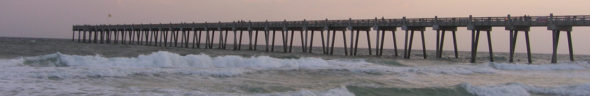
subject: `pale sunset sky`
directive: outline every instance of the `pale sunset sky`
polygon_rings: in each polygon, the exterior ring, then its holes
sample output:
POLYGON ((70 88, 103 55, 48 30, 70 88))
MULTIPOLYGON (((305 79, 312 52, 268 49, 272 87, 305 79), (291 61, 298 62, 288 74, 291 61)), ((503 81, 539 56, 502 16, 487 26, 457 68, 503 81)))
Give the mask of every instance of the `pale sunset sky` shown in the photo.
MULTIPOLYGON (((244 20, 261 21, 268 20, 272 21, 291 20, 301 20, 306 19, 310 20, 337 19, 369 19, 377 17, 398 18, 405 16, 409 18, 428 17, 465 17, 472 15, 476 17, 495 16, 505 16, 509 14, 514 16, 529 15, 537 16, 541 15, 546 16, 552 13, 556 15, 590 15, 590 0, 584 0, 0 0, 0 37, 29 37, 52 38, 71 38, 73 24, 121 24, 199 22, 216 22, 220 21, 229 22, 236 20, 244 20), (113 15, 109 19, 108 14, 113 15)), ((533 48, 533 52, 540 53, 548 53, 551 48, 550 34, 545 28, 533 28, 531 35, 532 46, 541 48, 533 48)), ((575 51, 590 54, 590 46, 583 44, 590 39, 585 36, 590 36, 590 28, 580 27, 574 29, 575 51)), ((508 33, 501 28, 494 28, 493 39, 501 39, 494 43, 499 51, 507 50, 507 38, 508 33)), ((470 34, 465 28, 459 28, 460 50, 468 50, 470 34)), ((486 37, 481 39, 480 50, 487 51, 486 37)), ((562 35, 560 49, 568 48, 562 35)), ((428 36, 434 38, 434 32, 428 28, 428 36)), ((428 46, 434 46, 434 39, 427 41, 428 46)), ((452 42, 448 42, 445 48, 450 50, 452 42)), ((524 45, 524 38, 520 36, 519 43, 524 45)), ((524 46, 517 46, 519 52, 523 51, 524 46)), ((401 31, 397 38, 402 38, 403 33, 401 31)), ((561 49, 560 54, 568 52, 561 49)))

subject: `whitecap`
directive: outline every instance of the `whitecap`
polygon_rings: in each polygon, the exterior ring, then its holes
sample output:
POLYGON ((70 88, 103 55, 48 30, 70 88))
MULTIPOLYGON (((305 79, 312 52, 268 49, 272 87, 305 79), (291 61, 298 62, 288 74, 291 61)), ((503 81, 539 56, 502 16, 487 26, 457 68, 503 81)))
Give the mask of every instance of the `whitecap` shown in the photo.
POLYGON ((470 84, 466 83, 463 83, 459 85, 464 88, 469 92, 476 95, 481 96, 529 96, 532 94, 547 95, 570 96, 589 96, 590 94, 590 84, 589 84, 572 85, 568 86, 546 87, 532 86, 519 83, 510 83, 501 85, 483 86, 474 86, 470 84))
POLYGON ((570 63, 552 64, 516 64, 498 63, 490 63, 490 67, 491 66, 496 69, 503 70, 508 70, 527 71, 538 71, 557 70, 575 70, 588 69, 590 68, 590 64, 583 62, 573 62, 575 63, 570 63))

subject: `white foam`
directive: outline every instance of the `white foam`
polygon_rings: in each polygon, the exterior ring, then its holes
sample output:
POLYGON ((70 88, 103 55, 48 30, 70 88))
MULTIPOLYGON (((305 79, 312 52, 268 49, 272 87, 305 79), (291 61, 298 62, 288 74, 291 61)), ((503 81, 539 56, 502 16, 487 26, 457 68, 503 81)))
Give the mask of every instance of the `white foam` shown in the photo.
POLYGON ((409 72, 426 73, 445 74, 459 74, 463 75, 476 74, 490 74, 495 73, 495 70, 489 67, 487 67, 484 65, 437 65, 435 66, 430 66, 418 67, 414 67, 410 68, 409 72))
POLYGON ((569 86, 547 87, 541 87, 533 86, 517 83, 511 83, 503 85, 485 86, 473 86, 467 83, 464 83, 460 85, 463 87, 469 92, 476 95, 481 96, 529 96, 532 94, 554 95, 563 96, 589 96, 590 94, 590 84, 585 84, 569 86))
POLYGON ((291 92, 282 92, 274 93, 260 94, 256 94, 252 96, 279 96, 277 95, 284 96, 355 96, 354 94, 349 91, 348 90, 346 87, 342 86, 340 88, 336 88, 328 90, 320 91, 322 90, 303 90, 291 92))
POLYGON ((473 86, 467 83, 464 83, 460 85, 467 90, 469 92, 478 96, 530 96, 530 93, 525 89, 518 85, 514 85, 510 84, 509 85, 491 86, 473 86))
POLYGON ((458 74, 462 75, 477 74, 491 74, 495 73, 499 70, 538 70, 542 71, 553 70, 568 70, 585 69, 590 68, 590 64, 575 63, 577 64, 548 64, 536 65, 514 64, 497 63, 470 65, 449 65, 419 66, 413 67, 387 66, 369 63, 362 60, 325 60, 317 58, 284 59, 274 58, 266 56, 251 57, 227 56, 212 57, 204 54, 182 56, 178 54, 162 51, 141 55, 137 57, 112 57, 108 58, 99 55, 89 56, 70 55, 58 53, 40 56, 28 57, 16 59, 5 60, 0 65, 7 69, 0 72, 21 73, 26 74, 10 74, 8 75, 37 77, 41 78, 55 76, 64 78, 73 77, 98 76, 125 76, 135 74, 153 74, 166 73, 196 75, 233 76, 249 72, 261 70, 298 70, 303 69, 307 70, 322 69, 343 69, 355 72, 385 74, 391 73, 404 74, 458 74), (25 66, 24 63, 29 65, 38 66, 33 69, 29 66, 25 66))
POLYGON ((590 64, 589 64, 586 62, 576 62, 574 63, 553 64, 536 64, 532 65, 524 64, 516 64, 498 63, 490 63, 491 66, 497 69, 502 70, 510 70, 529 71, 538 71, 557 70, 575 70, 588 69, 590 68, 590 64))
POLYGON ((524 86, 526 89, 533 93, 542 94, 547 94, 563 96, 590 96, 590 83, 586 84, 576 85, 569 86, 551 87, 540 87, 524 86))
MULTIPOLYGON (((173 75, 177 74, 184 75, 209 76, 234 76, 256 71, 275 70, 308 70, 327 69, 346 70, 351 72, 385 74, 410 75, 419 75, 423 74, 432 75, 449 75, 494 74, 498 73, 505 74, 517 74, 523 71, 533 71, 540 74, 550 73, 554 75, 566 75, 569 71, 558 73, 554 71, 570 70, 583 70, 590 69, 590 65, 585 62, 569 64, 546 64, 536 65, 493 63, 488 64, 452 65, 414 66, 388 66, 377 64, 368 63, 363 60, 326 60, 318 58, 282 59, 265 56, 250 57, 230 56, 222 56, 214 57, 204 54, 183 56, 178 54, 162 51, 135 57, 104 57, 99 55, 89 56, 70 55, 58 53, 40 56, 18 58, 0 60, 0 84, 7 86, 0 87, 0 94, 14 90, 31 93, 22 95, 42 95, 42 93, 68 93, 85 92, 91 94, 88 90, 103 90, 96 92, 98 94, 109 93, 113 90, 120 90, 111 86, 102 86, 87 85, 69 82, 69 78, 108 77, 123 77, 133 75, 173 75), (46 79, 63 79, 67 81, 54 82, 46 79), (61 86, 60 90, 45 90, 55 88, 50 86, 61 86), (32 94, 36 92, 41 94, 32 94)), ((500 95, 517 96, 526 96, 531 93, 538 94, 572 95, 589 95, 588 89, 590 85, 586 85, 555 87, 540 87, 528 86, 520 84, 506 84, 508 85, 488 86, 479 86, 463 85, 472 93, 484 96, 496 96, 500 95)), ((112 95, 176 95, 180 94, 197 95, 242 95, 244 94, 224 93, 215 93, 183 90, 177 89, 153 89, 153 90, 171 94, 147 93, 131 93, 134 92, 145 91, 146 89, 129 90, 123 93, 119 91, 112 95)), ((302 90, 290 92, 259 94, 246 94, 249 95, 282 95, 289 94, 297 96, 312 96, 316 95, 325 96, 343 96, 352 95, 345 87, 325 91, 309 90, 302 90)), ((572 74, 568 77, 574 77, 579 78, 588 72, 582 71, 582 73, 572 74)), ((401 77, 404 78, 414 78, 412 77, 401 77)))
POLYGON ((326 90, 310 90, 304 89, 296 91, 283 92, 263 93, 232 93, 207 92, 196 91, 192 91, 173 89, 154 89, 153 91, 147 92, 141 90, 143 89, 139 89, 133 90, 136 92, 146 92, 144 93, 136 93, 136 95, 146 95, 167 96, 190 96, 199 95, 199 96, 203 95, 210 96, 210 95, 217 96, 237 96, 235 95, 244 96, 355 96, 354 94, 349 91, 346 87, 342 86, 342 87, 326 90))
POLYGON ((45 83, 33 83, 38 81, 33 80, 13 81, 8 81, 0 80, 2 84, 0 87, 0 92, 2 95, 17 96, 72 96, 70 95, 79 96, 89 96, 102 95, 111 96, 113 95, 118 96, 238 96, 236 95, 243 96, 355 96, 344 87, 342 87, 326 90, 311 90, 303 89, 296 91, 283 92, 263 93, 238 93, 216 92, 204 92, 200 91, 179 89, 171 88, 139 88, 135 87, 125 88, 119 88, 110 86, 106 86, 96 85, 84 83, 72 83, 72 81, 57 82, 45 83))
MULTIPOLYGON (((115 67, 122 68, 120 67, 129 68, 184 68, 188 67, 195 68, 238 68, 261 69, 274 69, 278 68, 285 69, 317 69, 341 66, 347 66, 345 65, 329 65, 328 61, 317 58, 286 59, 280 59, 263 56, 247 58, 236 56, 228 56, 212 57, 203 54, 199 55, 190 55, 182 56, 178 54, 161 51, 146 55, 141 55, 135 58, 118 57, 112 58, 106 58, 98 55, 94 56, 87 56, 65 55, 60 53, 30 58, 26 60, 37 60, 36 58, 40 60, 47 60, 47 58, 57 58, 56 64, 62 63, 71 67, 115 67)), ((354 62, 358 64, 363 62, 354 62)))
POLYGON ((125 76, 137 74, 175 74, 198 75, 229 76, 234 76, 249 72, 261 70, 297 70, 304 69, 308 70, 319 69, 356 69, 371 66, 380 66, 362 61, 351 61, 325 60, 317 58, 283 59, 273 58, 266 56, 251 57, 227 56, 212 57, 204 54, 196 55, 190 55, 182 56, 178 54, 162 51, 140 56, 136 57, 113 57, 109 58, 98 55, 90 56, 86 56, 70 55, 58 53, 40 56, 28 57, 6 60, 0 64, 3 68, 0 71, 0 78, 31 77, 41 78, 56 77, 64 78, 83 77, 102 77, 106 76, 110 77, 125 76))

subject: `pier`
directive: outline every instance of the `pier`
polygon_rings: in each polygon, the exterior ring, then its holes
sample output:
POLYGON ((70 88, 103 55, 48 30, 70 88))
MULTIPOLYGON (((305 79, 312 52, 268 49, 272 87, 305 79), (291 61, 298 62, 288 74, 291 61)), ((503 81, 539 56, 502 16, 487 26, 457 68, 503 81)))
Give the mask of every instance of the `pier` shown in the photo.
POLYGON ((569 48, 570 61, 574 61, 572 43, 571 37, 572 27, 579 26, 590 26, 590 15, 563 15, 555 16, 551 14, 548 16, 514 16, 508 15, 504 17, 475 17, 471 16, 465 17, 447 17, 421 18, 414 18, 388 19, 384 18, 364 19, 331 20, 275 21, 263 21, 259 22, 245 21, 223 22, 210 23, 206 22, 202 23, 151 24, 102 25, 73 25, 72 40, 77 42, 86 43, 130 44, 151 46, 172 47, 213 49, 238 50, 246 50, 246 48, 242 48, 242 40, 248 39, 248 46, 247 50, 257 50, 258 40, 264 40, 265 52, 280 52, 291 53, 293 48, 293 38, 300 38, 300 42, 294 42, 301 44, 301 52, 308 53, 312 53, 314 46, 321 46, 322 54, 333 55, 334 53, 335 42, 342 42, 344 50, 345 56, 357 56, 359 43, 359 35, 367 36, 368 55, 383 56, 384 40, 393 40, 394 56, 409 59, 413 49, 412 46, 414 40, 415 34, 420 36, 422 46, 423 58, 427 58, 424 33, 427 27, 432 27, 436 32, 436 53, 434 57, 441 58, 445 37, 447 33, 451 35, 454 47, 455 58, 458 58, 456 34, 458 27, 465 27, 471 31, 471 63, 476 62, 477 53, 481 32, 483 31, 486 36, 489 48, 488 49, 490 56, 489 60, 493 62, 492 38, 490 34, 492 27, 503 27, 510 32, 509 39, 509 62, 513 62, 514 54, 518 33, 524 33, 524 39, 526 42, 528 62, 532 63, 530 47, 529 34, 531 27, 545 27, 552 32, 553 48, 551 62, 557 64, 557 51, 560 33, 566 32, 569 48), (405 33, 403 44, 403 53, 398 54, 398 43, 396 34, 398 27, 405 33), (321 45, 313 44, 314 36, 321 36, 321 45), (376 32, 376 38, 370 38, 370 32, 376 32), (228 38, 233 38, 232 43, 228 49, 228 38), (275 48, 276 43, 282 44, 281 48, 275 48), (342 40, 336 40, 336 36, 342 36, 342 40), (385 39, 385 35, 390 35, 394 37, 385 39), (263 34, 265 37, 258 38, 259 34, 263 34), (300 37, 294 37, 294 34, 300 34, 300 37), (282 41, 276 42, 277 38, 281 38, 282 41), (228 37, 228 34, 233 34, 233 37, 228 37), (213 41, 217 41, 216 45, 213 41))

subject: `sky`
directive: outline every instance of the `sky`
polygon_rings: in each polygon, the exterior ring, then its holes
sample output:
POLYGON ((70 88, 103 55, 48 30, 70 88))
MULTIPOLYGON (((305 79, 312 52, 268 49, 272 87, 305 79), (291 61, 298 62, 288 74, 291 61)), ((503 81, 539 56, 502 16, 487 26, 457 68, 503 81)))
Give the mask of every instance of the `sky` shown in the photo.
MULTIPOLYGON (((0 37, 27 37, 50 38, 71 38, 72 25, 77 24, 137 24, 193 22, 216 22, 220 21, 229 22, 237 20, 265 21, 300 20, 346 19, 350 18, 357 19, 368 19, 377 17, 398 18, 405 16, 409 18, 428 17, 466 17, 470 15, 476 16, 505 16, 509 14, 514 16, 525 15, 548 15, 552 12, 556 15, 590 15, 590 1, 586 0, 0 0, 0 37)), ((544 47, 532 51, 544 53, 551 48, 550 40, 546 40, 550 34, 545 28, 533 28, 533 31, 541 31, 531 33, 532 36, 543 36, 539 38, 531 38, 532 46, 544 47)), ((590 36, 590 33, 583 33, 590 30, 589 28, 574 28, 574 39, 576 46, 581 52, 590 53, 581 49, 590 49, 590 47, 583 44, 587 40, 584 36, 590 36)), ((505 41, 498 41, 499 47, 505 47, 508 33, 501 28, 495 28, 494 39, 499 39, 505 41)), ((469 36, 465 28, 459 28, 461 36, 469 36)), ((463 51, 470 47, 466 44, 460 45, 463 51)), ((428 41, 429 45, 434 46, 434 39, 428 41)), ((487 44, 482 43, 481 47, 485 48, 487 44)), ((469 38, 462 38, 461 40, 469 41, 469 38)), ((432 35, 431 29, 427 35, 432 35)), ((503 51, 508 48, 498 48, 503 51)))

